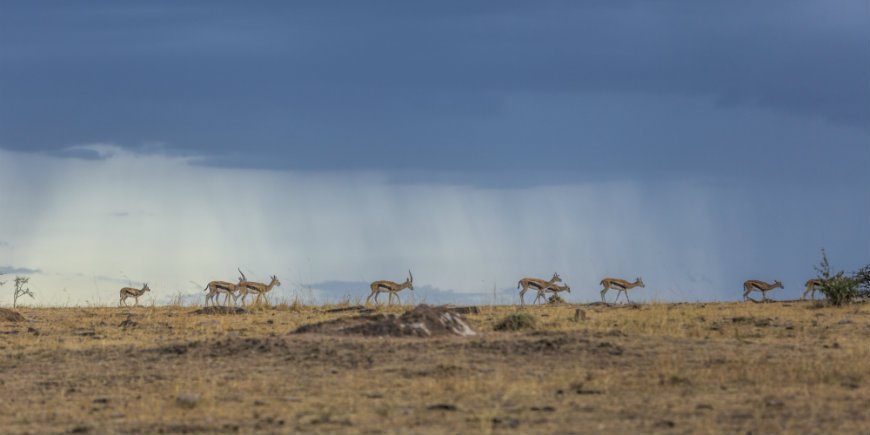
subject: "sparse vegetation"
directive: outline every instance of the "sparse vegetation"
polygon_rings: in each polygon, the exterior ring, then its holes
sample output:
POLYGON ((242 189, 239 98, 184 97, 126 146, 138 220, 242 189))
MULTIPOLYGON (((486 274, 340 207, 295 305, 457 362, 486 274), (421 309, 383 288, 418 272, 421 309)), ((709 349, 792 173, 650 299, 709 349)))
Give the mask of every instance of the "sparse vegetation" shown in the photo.
POLYGON ((505 316, 502 320, 495 324, 494 329, 498 331, 517 331, 527 329, 534 329, 536 325, 536 320, 534 316, 526 312, 516 312, 505 316))
MULTIPOLYGON (((616 433, 680 432, 693 433, 859 433, 867 429, 860 397, 870 396, 870 376, 864 368, 870 355, 870 304, 856 304, 847 309, 798 302, 762 304, 735 303, 606 305, 543 305, 526 307, 522 312, 535 319, 536 329, 492 333, 498 323, 516 313, 516 307, 492 306, 463 316, 479 335, 430 339, 290 334, 300 326, 358 315, 365 307, 303 306, 296 310, 264 309, 237 315, 192 315, 192 307, 155 307, 134 312, 106 307, 20 308, 27 322, 0 322, 0 385, 7 400, 0 409, 0 425, 5 433, 61 433, 87 430, 91 433, 342 433, 381 432, 472 433, 555 433, 570 430, 616 433), (576 321, 578 308, 583 309, 582 321, 576 321)), ((374 314, 401 315, 408 307, 379 306, 374 314)))
POLYGON ((26 277, 16 276, 14 282, 13 308, 17 308, 17 302, 20 297, 26 295, 33 299, 35 294, 27 286, 30 278, 26 277))
POLYGON ((858 287, 858 292, 860 296, 866 298, 870 298, 870 265, 866 265, 854 273, 854 278, 858 287))
POLYGON ((562 297, 557 294, 553 294, 555 295, 550 296, 547 301, 548 304, 562 304, 567 302, 562 298, 562 297))
POLYGON ((820 290, 833 305, 839 306, 850 303, 859 295, 859 281, 855 278, 846 275, 844 271, 833 273, 825 251, 822 249, 822 259, 819 265, 815 267, 820 281, 820 290))

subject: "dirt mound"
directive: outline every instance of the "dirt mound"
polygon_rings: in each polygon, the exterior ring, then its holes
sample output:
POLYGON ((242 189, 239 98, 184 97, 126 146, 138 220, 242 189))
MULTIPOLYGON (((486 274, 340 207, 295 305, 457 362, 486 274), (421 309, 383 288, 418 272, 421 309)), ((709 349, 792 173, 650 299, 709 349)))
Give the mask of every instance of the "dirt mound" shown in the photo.
POLYGON ((231 314, 248 314, 249 312, 243 308, 239 307, 213 306, 209 306, 192 312, 189 314, 202 315, 211 315, 218 314, 222 315, 231 314))
POLYGON ((7 309, 0 308, 0 321, 17 322, 25 321, 26 320, 20 313, 7 309))
POLYGON ((434 307, 427 305, 420 305, 400 316, 389 314, 366 315, 339 319, 303 326, 297 329, 294 333, 313 333, 359 335, 368 336, 391 336, 400 337, 404 336, 423 337, 446 336, 454 335, 463 336, 468 336, 477 334, 464 322, 461 315, 445 307, 434 307))

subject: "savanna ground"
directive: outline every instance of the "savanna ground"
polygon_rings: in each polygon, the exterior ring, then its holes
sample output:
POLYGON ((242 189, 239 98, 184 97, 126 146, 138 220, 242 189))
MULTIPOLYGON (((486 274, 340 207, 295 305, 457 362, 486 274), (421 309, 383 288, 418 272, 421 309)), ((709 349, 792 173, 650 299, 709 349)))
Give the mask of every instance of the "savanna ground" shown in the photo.
MULTIPOLYGON (((868 433, 870 426, 870 306, 821 307, 809 302, 770 303, 645 304, 634 306, 559 305, 526 308, 538 320, 536 329, 513 332, 494 331, 496 322, 520 307, 484 307, 465 318, 480 333, 473 337, 429 338, 395 338, 291 334, 299 326, 356 313, 325 313, 324 307, 276 306, 241 315, 192 315, 190 307, 90 308, 20 308, 28 322, 0 323, 0 433, 224 433, 340 432, 345 433, 637 433, 782 433, 868 433), (577 307, 584 311, 585 319, 574 320, 577 307)), ((406 306, 379 310, 400 313, 406 306)))

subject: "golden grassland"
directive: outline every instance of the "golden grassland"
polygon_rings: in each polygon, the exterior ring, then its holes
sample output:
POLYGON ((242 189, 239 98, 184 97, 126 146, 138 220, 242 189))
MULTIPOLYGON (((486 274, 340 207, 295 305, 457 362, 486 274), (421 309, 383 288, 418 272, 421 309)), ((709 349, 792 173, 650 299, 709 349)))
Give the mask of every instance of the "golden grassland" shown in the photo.
MULTIPOLYGON (((244 315, 193 315, 190 307, 95 308, 20 308, 28 322, 0 324, 0 432, 7 433, 252 433, 330 432, 353 433, 617 433, 650 432, 675 433, 867 432, 870 428, 870 306, 825 307, 809 302, 767 303, 646 304, 630 306, 564 305, 526 307, 538 322, 534 330, 495 332, 496 321, 521 309, 513 306, 481 307, 481 313, 466 316, 478 336, 428 339, 336 336, 291 333, 299 326, 356 313, 325 313, 325 307, 266 306, 244 315), (584 319, 574 319, 577 308, 583 310, 584 319)), ((408 307, 381 307, 378 311, 399 313, 408 307)))

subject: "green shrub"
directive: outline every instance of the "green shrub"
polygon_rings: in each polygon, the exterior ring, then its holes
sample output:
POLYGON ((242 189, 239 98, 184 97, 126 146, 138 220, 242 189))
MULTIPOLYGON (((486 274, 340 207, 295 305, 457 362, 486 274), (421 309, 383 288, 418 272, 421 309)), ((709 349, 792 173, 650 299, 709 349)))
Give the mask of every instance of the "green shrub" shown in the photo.
POLYGON ((536 321, 535 317, 528 313, 524 312, 518 312, 506 316, 495 325, 494 329, 498 331, 515 331, 525 329, 535 329, 536 321))
POLYGON ((858 292, 860 297, 870 297, 870 265, 865 266, 854 274, 854 278, 858 287, 858 292))
POLYGON ((818 274, 818 278, 821 282, 820 286, 820 290, 828 299, 834 305, 839 306, 850 303, 859 296, 859 280, 853 277, 849 277, 842 271, 833 274, 830 265, 824 250, 822 250, 822 259, 819 265, 815 267, 818 274))

